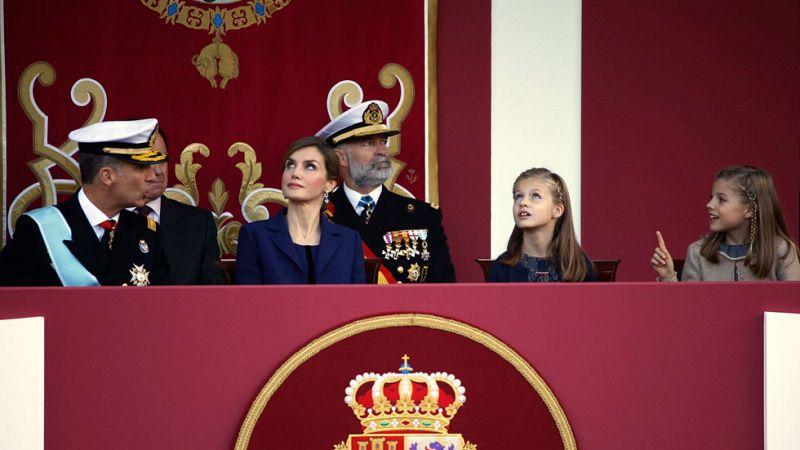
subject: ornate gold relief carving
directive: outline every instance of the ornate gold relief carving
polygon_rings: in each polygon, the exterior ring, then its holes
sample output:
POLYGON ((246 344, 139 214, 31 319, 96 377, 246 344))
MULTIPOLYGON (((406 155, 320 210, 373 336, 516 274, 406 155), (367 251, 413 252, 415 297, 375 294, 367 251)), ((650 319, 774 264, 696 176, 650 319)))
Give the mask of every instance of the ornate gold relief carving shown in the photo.
MULTIPOLYGON (((276 203, 283 206, 287 205, 287 201, 279 189, 265 188, 263 183, 259 182, 262 172, 261 164, 257 159, 255 150, 248 144, 241 142, 237 142, 230 146, 227 152, 229 157, 234 157, 240 152, 243 156, 243 161, 234 165, 242 172, 242 181, 238 196, 243 217, 249 222, 267 219, 269 215, 267 208, 263 205, 267 203, 276 203)), ((242 223, 237 221, 232 221, 219 228, 218 238, 224 253, 235 254, 237 246, 238 233, 242 223)))
MULTIPOLYGON (((240 153, 244 156, 242 161, 234 165, 243 173, 238 198, 243 217, 249 222, 267 219, 270 215, 264 204, 275 203, 285 206, 287 203, 280 190, 266 187, 260 182, 262 167, 252 146, 242 142, 236 142, 230 146, 227 153, 230 158, 240 153)), ((242 223, 233 219, 234 215, 226 209, 230 196, 223 180, 218 177, 213 181, 208 196, 218 231, 217 237, 222 254, 236 255, 238 233, 242 223)), ((198 205, 199 191, 196 180, 196 175, 203 165, 194 162, 194 155, 198 153, 206 157, 211 153, 207 146, 199 143, 189 144, 181 153, 180 163, 175 169, 176 176, 181 183, 175 185, 164 194, 175 200, 194 205, 198 205)))
POLYGON ((234 221, 228 224, 222 225, 227 221, 234 217, 230 212, 225 211, 229 196, 224 183, 219 177, 212 184, 211 192, 209 192, 209 200, 212 206, 217 228, 218 229, 217 238, 222 254, 236 254, 236 246, 238 237, 238 233, 241 226, 240 222, 234 221))
POLYGON ((206 146, 200 143, 193 143, 184 148, 180 156, 180 164, 175 166, 175 173, 176 177, 181 183, 174 185, 172 191, 182 191, 182 195, 184 199, 178 198, 168 195, 172 199, 186 203, 185 198, 191 199, 191 205, 196 206, 199 202, 199 192, 197 187, 196 176, 202 165, 194 163, 194 155, 198 153, 205 157, 209 157, 210 151, 206 146))
POLYGON ((242 214, 247 221, 251 222, 268 218, 268 211, 262 204, 269 203, 276 203, 286 207, 287 202, 280 190, 271 188, 264 188, 263 184, 257 181, 261 178, 261 163, 257 162, 255 151, 251 146, 245 143, 237 142, 228 149, 228 156, 232 157, 241 152, 244 156, 244 161, 235 165, 242 173, 242 182, 239 194, 239 200, 242 207, 242 214))

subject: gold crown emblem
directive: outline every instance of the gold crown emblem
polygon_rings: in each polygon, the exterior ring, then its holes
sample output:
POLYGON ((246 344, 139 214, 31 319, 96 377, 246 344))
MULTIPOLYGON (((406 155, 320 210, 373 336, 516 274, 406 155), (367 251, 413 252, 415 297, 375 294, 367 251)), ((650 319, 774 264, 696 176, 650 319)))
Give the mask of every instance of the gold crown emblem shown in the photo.
POLYGON ((378 104, 373 102, 368 105, 362 117, 365 124, 375 125, 376 124, 382 124, 384 120, 382 111, 378 104))
POLYGON ((444 372, 429 373, 415 372, 409 363, 409 357, 404 354, 402 364, 398 371, 383 374, 367 373, 356 376, 345 390, 345 403, 352 408, 353 412, 360 421, 365 434, 394 432, 407 433, 435 433, 446 434, 448 426, 460 407, 466 402, 465 388, 455 376, 444 372))

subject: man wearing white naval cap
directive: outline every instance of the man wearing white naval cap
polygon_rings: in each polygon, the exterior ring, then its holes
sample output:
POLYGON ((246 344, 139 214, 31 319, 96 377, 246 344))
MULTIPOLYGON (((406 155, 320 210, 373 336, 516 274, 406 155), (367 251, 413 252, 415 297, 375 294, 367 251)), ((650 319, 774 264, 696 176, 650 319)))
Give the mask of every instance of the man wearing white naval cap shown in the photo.
POLYGON ((69 138, 78 142, 82 188, 65 203, 27 212, 18 219, 14 236, 0 254, 0 285, 39 285, 70 286, 125 285, 140 286, 168 283, 168 268, 158 242, 155 222, 125 210, 128 206, 143 206, 147 200, 145 193, 156 180, 152 165, 166 161, 166 155, 153 148, 158 125, 154 118, 134 121, 101 122, 70 132, 69 138))
POLYGON ((343 184, 330 196, 329 215, 334 222, 358 230, 365 245, 365 256, 383 258, 378 282, 386 283, 455 282, 455 275, 442 223, 441 211, 424 202, 395 194, 383 184, 392 174, 391 162, 387 152, 388 138, 400 132, 387 127, 386 120, 389 113, 387 103, 372 99, 355 106, 334 119, 318 132, 316 136, 326 140, 338 153, 343 184))

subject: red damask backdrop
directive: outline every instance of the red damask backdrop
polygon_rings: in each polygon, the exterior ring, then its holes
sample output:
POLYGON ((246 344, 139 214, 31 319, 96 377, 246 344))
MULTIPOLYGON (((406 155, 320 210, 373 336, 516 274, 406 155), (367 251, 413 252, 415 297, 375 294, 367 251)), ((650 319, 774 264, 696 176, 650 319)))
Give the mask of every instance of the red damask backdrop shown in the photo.
MULTIPOLYGON (((90 1, 74 3, 10 2, 5 4, 5 28, 7 95, 6 205, 8 217, 21 207, 18 195, 39 180, 25 165, 37 158, 33 153, 37 133, 49 154, 55 154, 58 146, 68 153, 75 145, 65 144, 67 132, 82 125, 95 107, 97 116, 109 120, 153 116, 160 120, 169 137, 172 166, 180 165, 179 152, 191 143, 201 143, 210 150, 207 157, 195 152, 193 162, 202 166, 196 171, 197 203, 235 221, 244 221, 239 195, 246 168, 235 167, 246 158, 242 152, 228 156, 228 148, 237 141, 251 145, 262 168, 258 181, 268 188, 279 188, 280 158, 288 143, 300 137, 313 134, 328 121, 329 92, 339 81, 350 80, 361 87, 364 100, 378 98, 386 100, 392 109, 408 107, 396 157, 404 163, 396 181, 417 198, 426 198, 426 11, 434 18, 436 2, 349 1, 345 3, 316 0, 233 2, 216 6, 199 1, 153 0, 117 2, 90 1), (98 93, 85 107, 72 103, 71 90, 78 79, 94 80, 83 84, 98 93), (207 197, 216 178, 225 184, 216 186, 216 204, 207 197), (378 74, 389 64, 401 66, 387 72, 382 87, 378 74), (36 116, 44 118, 39 131, 32 126, 36 116), (207 22, 191 20, 202 12, 207 22), (228 195, 227 204, 221 205, 225 191, 228 195), (211 59, 216 50, 219 60, 211 59)), ((50 170, 53 179, 73 178, 56 166, 50 170)), ((180 183, 171 169, 170 185, 180 183)), ((436 197, 436 176, 429 177, 436 197)), ((39 206, 39 200, 34 199, 30 207, 39 206)), ((392 126, 401 124, 395 115, 392 126)))

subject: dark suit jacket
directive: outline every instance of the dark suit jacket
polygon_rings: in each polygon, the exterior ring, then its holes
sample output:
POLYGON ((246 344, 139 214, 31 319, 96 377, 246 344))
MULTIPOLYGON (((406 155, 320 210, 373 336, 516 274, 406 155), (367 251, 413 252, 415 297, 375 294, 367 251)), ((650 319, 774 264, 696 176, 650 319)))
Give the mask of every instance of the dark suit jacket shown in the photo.
POLYGON ((365 224, 357 214, 348 200, 343 188, 337 189, 330 197, 333 208, 332 221, 356 230, 360 233, 362 239, 376 257, 384 259, 383 265, 390 270, 396 281, 406 282, 455 282, 455 272, 451 259, 445 233, 443 228, 441 211, 422 201, 401 196, 392 192, 384 186, 369 222, 365 224), (427 230, 427 249, 431 255, 427 261, 420 254, 411 258, 401 257, 397 259, 384 258, 383 251, 387 248, 383 236, 388 232, 393 231, 423 229, 427 230), (421 271, 420 277, 415 280, 409 277, 411 265, 417 265, 421 271))
MULTIPOLYGON (((156 232, 147 228, 147 219, 125 210, 121 211, 113 242, 113 250, 106 256, 93 229, 81 208, 76 194, 66 202, 56 206, 64 217, 71 229, 73 239, 64 243, 83 266, 97 278, 101 285, 120 285, 130 283, 131 279, 130 271, 134 264, 143 266, 149 273, 150 284, 168 284, 169 274, 165 258, 159 244, 156 232)), ((18 221, 13 239, 7 242, 0 256, 0 285, 13 286, 60 286, 61 283, 52 265, 37 224, 29 217, 23 214, 18 221)))
POLYGON ((222 273, 217 263, 220 257, 220 253, 217 238, 217 229, 210 211, 181 203, 162 196, 161 203, 159 235, 170 269, 170 280, 173 285, 189 285, 222 284, 224 280, 222 273))
MULTIPOLYGON (((290 236, 285 209, 275 217, 265 221, 258 221, 241 226, 237 247, 237 259, 236 272, 237 284, 308 284, 308 267, 300 262, 290 236)), ((365 271, 361 241, 357 233, 347 228, 331 223, 325 217, 320 218, 321 234, 318 257, 314 264, 316 279, 318 284, 365 284, 365 271)))

